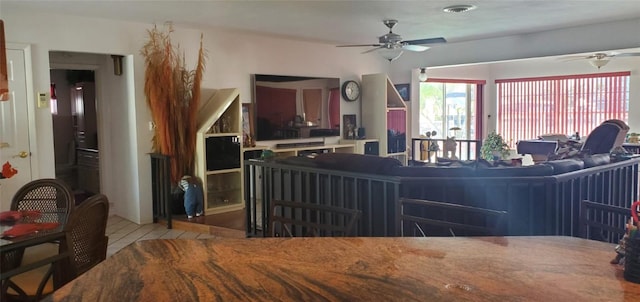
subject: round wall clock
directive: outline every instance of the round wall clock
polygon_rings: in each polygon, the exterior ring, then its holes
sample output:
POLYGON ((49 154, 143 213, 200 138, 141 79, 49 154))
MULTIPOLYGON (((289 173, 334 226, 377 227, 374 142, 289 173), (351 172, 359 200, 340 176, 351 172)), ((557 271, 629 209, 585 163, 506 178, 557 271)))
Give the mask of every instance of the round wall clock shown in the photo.
POLYGON ((355 81, 351 80, 347 81, 345 81, 342 86, 342 97, 347 101, 353 101, 357 100, 360 96, 360 88, 359 84, 355 81))

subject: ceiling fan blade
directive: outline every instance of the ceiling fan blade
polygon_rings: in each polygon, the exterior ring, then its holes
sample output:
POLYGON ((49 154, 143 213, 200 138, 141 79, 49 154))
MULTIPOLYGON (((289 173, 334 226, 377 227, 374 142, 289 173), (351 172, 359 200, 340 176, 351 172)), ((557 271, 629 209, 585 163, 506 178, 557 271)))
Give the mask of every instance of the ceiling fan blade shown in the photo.
POLYGON ((380 44, 357 44, 355 45, 339 45, 335 47, 378 47, 382 45, 380 44))
POLYGON ((424 51, 430 48, 431 47, 419 45, 414 45, 404 44, 402 48, 405 50, 420 52, 420 51, 424 51))
POLYGON ((640 53, 618 53, 620 54, 611 55, 617 57, 636 56, 640 56, 640 53))
POLYGON ((364 54, 372 52, 378 50, 382 48, 386 48, 384 46, 380 46, 363 52, 360 54, 364 54))
POLYGON ((445 38, 441 37, 437 37, 439 38, 430 38, 426 39, 410 40, 404 41, 402 42, 411 45, 419 45, 430 44, 445 43, 447 42, 445 38))
POLYGON ((592 56, 587 56, 581 55, 583 56, 567 56, 559 57, 558 60, 565 61, 582 60, 586 60, 591 59, 596 57, 592 56))

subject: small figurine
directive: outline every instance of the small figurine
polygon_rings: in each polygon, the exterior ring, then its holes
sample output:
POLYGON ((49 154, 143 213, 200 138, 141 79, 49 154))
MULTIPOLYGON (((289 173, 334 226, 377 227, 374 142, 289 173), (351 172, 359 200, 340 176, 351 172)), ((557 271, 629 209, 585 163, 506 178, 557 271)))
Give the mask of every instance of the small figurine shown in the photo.
POLYGON ((615 258, 610 261, 611 264, 619 264, 623 265, 624 263, 625 249, 625 242, 628 236, 626 233, 621 240, 620 238, 618 245, 616 245, 615 250, 616 254, 615 258))
POLYGON ((188 220, 194 217, 198 217, 203 215, 203 192, 202 188, 197 181, 190 176, 186 175, 181 178, 180 183, 180 188, 185 192, 184 197, 184 205, 188 220))
POLYGON ((447 137, 443 144, 443 148, 444 158, 447 158, 452 160, 456 160, 458 159, 456 155, 456 148, 457 144, 455 140, 455 137, 447 137))

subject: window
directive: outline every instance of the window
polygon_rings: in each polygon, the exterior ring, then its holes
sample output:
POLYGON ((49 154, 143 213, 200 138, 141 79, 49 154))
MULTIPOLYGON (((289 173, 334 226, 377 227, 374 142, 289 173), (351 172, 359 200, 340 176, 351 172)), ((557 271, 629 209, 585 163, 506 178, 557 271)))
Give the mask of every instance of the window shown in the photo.
POLYGON ((481 121, 482 112, 480 111, 482 107, 482 88, 485 81, 440 79, 431 79, 420 84, 419 134, 424 134, 435 130, 437 133, 437 138, 443 138, 454 136, 458 139, 475 139, 482 136, 480 132, 482 128, 481 121), (461 128, 455 131, 448 130, 455 127, 461 128))
POLYGON ((506 79, 496 80, 498 110, 497 115, 497 130, 513 148, 518 140, 535 138, 543 134, 573 134, 577 132, 582 136, 586 135, 603 121, 610 119, 618 119, 628 122, 629 90, 630 72, 609 73, 577 75, 515 79, 506 79))

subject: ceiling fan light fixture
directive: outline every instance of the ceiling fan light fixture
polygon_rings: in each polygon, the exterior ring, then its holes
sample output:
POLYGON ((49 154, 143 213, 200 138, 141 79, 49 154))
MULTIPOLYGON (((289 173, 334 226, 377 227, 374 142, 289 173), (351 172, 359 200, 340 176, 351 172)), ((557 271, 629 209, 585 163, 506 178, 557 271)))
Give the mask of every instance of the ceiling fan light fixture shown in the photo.
POLYGON ((389 48, 383 47, 384 48, 380 48, 379 52, 381 56, 390 62, 395 60, 401 56, 403 52, 402 48, 398 48, 394 47, 389 48))
POLYGON ((420 82, 426 82, 428 78, 426 71, 426 68, 420 68, 420 73, 418 74, 418 78, 420 82))
POLYGON ((591 60, 589 60, 589 63, 593 66, 598 68, 599 69, 604 66, 608 64, 609 60, 608 58, 595 58, 591 60))
POLYGON ((443 8, 443 11, 447 13, 461 13, 470 11, 476 9, 477 7, 473 5, 469 5, 463 4, 465 5, 454 5, 443 8))

